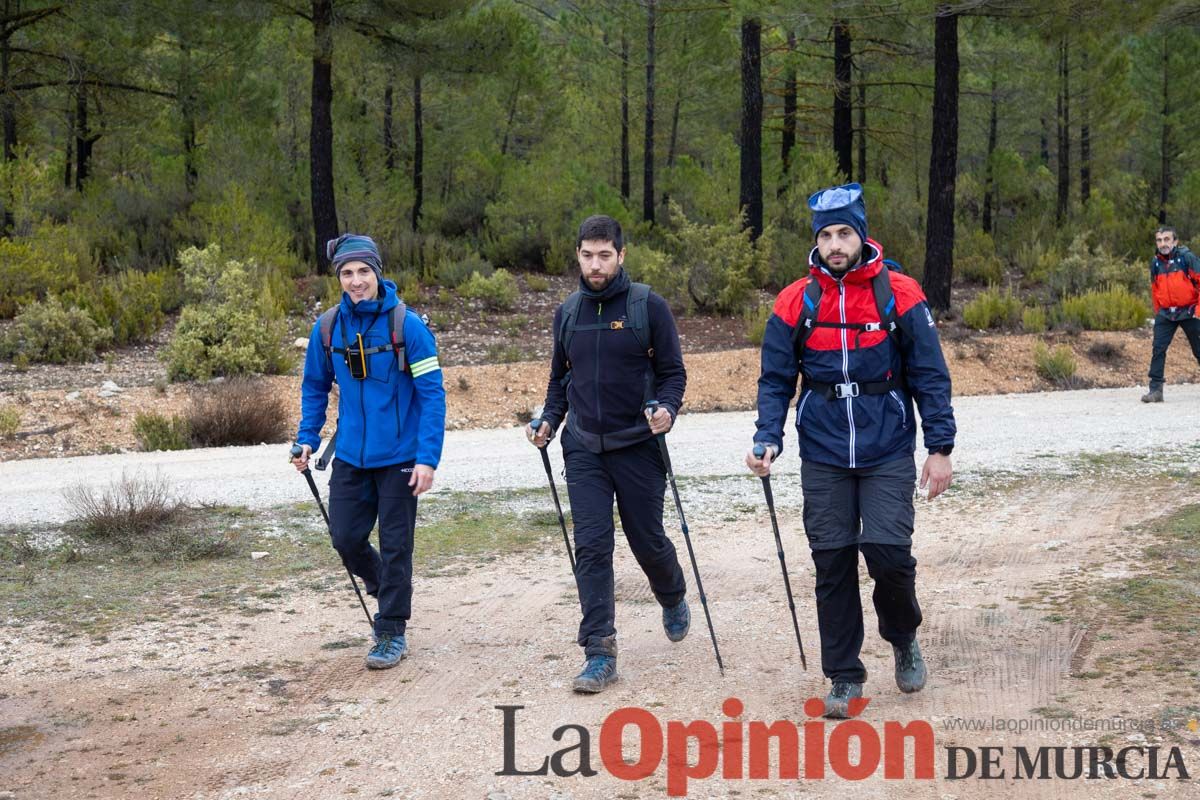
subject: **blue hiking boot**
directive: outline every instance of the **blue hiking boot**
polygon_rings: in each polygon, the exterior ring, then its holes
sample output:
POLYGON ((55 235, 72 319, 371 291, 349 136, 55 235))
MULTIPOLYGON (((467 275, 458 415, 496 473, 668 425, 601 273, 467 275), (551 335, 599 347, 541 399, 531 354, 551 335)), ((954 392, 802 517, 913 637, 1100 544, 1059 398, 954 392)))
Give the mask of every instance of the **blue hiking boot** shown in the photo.
POLYGON ((588 657, 582 672, 574 678, 573 685, 574 691, 582 693, 599 693, 608 685, 615 682, 618 678, 615 656, 596 655, 588 657))
POLYGON ((664 606, 662 610, 662 617, 663 625, 667 638, 672 642, 680 642, 687 636, 690 626, 690 610, 686 599, 682 599, 675 606, 669 607, 664 606))
POLYGON ((588 647, 593 652, 587 656, 583 671, 573 679, 573 690, 582 693, 599 693, 607 686, 617 680, 618 676, 616 666, 617 647, 614 635, 591 641, 588 647))
POLYGON ((846 681, 835 680, 829 693, 824 700, 825 710, 823 716, 827 718, 838 719, 846 719, 850 717, 849 707, 850 699, 861 698, 863 694, 863 684, 846 681))
POLYGON ((368 669, 386 669, 396 666, 407 654, 407 643, 404 635, 396 635, 380 634, 375 636, 375 643, 366 658, 366 665, 368 669))
POLYGON ((922 690, 926 684, 928 671, 915 638, 907 647, 892 646, 895 660, 895 677, 898 688, 905 693, 912 693, 922 690))

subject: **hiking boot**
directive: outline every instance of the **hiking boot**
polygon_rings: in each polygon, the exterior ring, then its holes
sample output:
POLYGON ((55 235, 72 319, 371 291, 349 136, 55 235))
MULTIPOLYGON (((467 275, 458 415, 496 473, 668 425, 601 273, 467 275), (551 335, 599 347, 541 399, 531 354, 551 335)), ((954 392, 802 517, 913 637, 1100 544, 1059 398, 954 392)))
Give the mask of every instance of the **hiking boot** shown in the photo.
POLYGON ((895 659, 895 677, 898 688, 905 693, 911 693, 919 691, 925 687, 928 671, 915 638, 907 647, 892 646, 895 659))
POLYGON ((581 673, 574 678, 573 685, 574 691, 582 693, 599 693, 607 686, 617 680, 616 657, 605 655, 594 655, 588 657, 581 673))
POLYGON ((386 669, 396 666, 407 654, 407 645, 405 635, 378 634, 375 638, 375 643, 366 658, 366 666, 370 669, 386 669))
POLYGON ((851 699, 863 697, 863 684, 846 681, 835 680, 829 693, 824 701, 825 706, 824 717, 834 719, 845 719, 850 718, 849 703, 851 699))
POLYGON ((662 612, 663 625, 667 638, 672 642, 680 642, 687 636, 690 626, 690 610, 686 599, 682 599, 673 607, 663 607, 662 612))
POLYGON ((1141 397, 1141 402, 1146 403, 1159 403, 1164 401, 1163 391, 1160 387, 1159 389, 1152 389, 1141 397))

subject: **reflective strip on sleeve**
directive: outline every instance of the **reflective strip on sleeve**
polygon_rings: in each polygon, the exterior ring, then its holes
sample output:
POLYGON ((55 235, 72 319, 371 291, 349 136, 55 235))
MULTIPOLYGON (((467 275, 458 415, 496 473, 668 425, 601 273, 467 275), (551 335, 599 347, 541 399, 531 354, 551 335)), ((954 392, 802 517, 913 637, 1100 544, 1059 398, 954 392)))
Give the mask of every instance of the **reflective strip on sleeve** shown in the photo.
POLYGON ((416 378, 433 371, 440 369, 440 367, 437 356, 435 355, 414 363, 410 365, 411 374, 413 378, 416 378))

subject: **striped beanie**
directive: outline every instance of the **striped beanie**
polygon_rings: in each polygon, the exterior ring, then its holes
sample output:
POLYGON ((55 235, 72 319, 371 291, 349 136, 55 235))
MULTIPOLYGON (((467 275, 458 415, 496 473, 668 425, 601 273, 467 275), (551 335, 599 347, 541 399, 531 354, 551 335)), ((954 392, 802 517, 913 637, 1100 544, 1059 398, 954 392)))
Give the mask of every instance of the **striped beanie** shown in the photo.
POLYGON ((328 241, 326 245, 326 254, 332 265, 335 275, 343 264, 352 261, 360 261, 370 266, 381 282, 383 278, 382 261, 378 247, 370 236, 348 233, 328 241))

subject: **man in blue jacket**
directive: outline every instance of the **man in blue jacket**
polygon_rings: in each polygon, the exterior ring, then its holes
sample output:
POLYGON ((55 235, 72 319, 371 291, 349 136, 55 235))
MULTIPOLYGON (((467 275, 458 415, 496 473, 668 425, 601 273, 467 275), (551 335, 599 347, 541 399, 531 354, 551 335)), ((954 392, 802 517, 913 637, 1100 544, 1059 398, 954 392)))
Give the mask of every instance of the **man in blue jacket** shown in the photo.
POLYGON ((343 289, 340 305, 325 336, 319 319, 310 336, 301 388, 301 420, 296 440, 304 452, 292 461, 298 470, 306 469, 311 452, 319 446, 330 391, 335 380, 339 387, 337 456, 333 462, 329 493, 330 525, 334 545, 348 568, 362 579, 368 593, 377 598, 379 609, 374 622, 375 642, 366 659, 368 669, 393 668, 407 654, 406 627, 411 612, 413 540, 418 496, 431 488, 442 450, 445 425, 445 396, 434 336, 411 308, 404 311, 402 339, 393 336, 393 312, 400 304, 395 283, 382 277, 382 262, 376 243, 368 236, 346 234, 328 243, 329 256, 343 289), (379 519, 379 550, 370 545, 369 534, 379 519))
POLYGON ((617 679, 613 558, 615 534, 612 511, 615 498, 624 534, 661 607, 665 634, 674 643, 686 637, 690 623, 685 580, 673 545, 662 525, 666 473, 655 436, 670 431, 683 399, 686 377, 675 322, 666 301, 643 284, 631 283, 622 266, 626 255, 621 227, 613 218, 597 215, 584 220, 577 237, 577 259, 581 270, 580 287, 557 309, 554 318, 554 349, 541 428, 526 427, 527 436, 536 447, 544 447, 566 417, 562 445, 574 530, 577 586, 582 613, 577 642, 584 650, 586 663, 572 685, 577 692, 597 693, 617 679), (653 413, 644 403, 652 398, 660 401, 653 413))
POLYGON ((827 717, 846 718, 852 699, 861 697, 867 671, 859 657, 864 635, 858 580, 858 557, 861 550, 875 585, 873 596, 881 637, 892 645, 897 686, 906 693, 921 690, 928 673, 915 637, 922 618, 915 592, 916 560, 910 555, 914 520, 915 438, 914 399, 920 410, 924 441, 929 453, 919 483, 933 499, 951 484, 951 456, 956 430, 951 403, 951 384, 933 318, 918 282, 886 266, 881 245, 868 238, 866 210, 859 184, 821 190, 810 197, 815 245, 809 256, 810 274, 782 290, 766 326, 762 348, 755 441, 766 446, 761 460, 750 449, 745 462, 756 475, 765 476, 782 451, 783 425, 799 377, 803 378, 797 410, 804 524, 816 570, 816 596, 823 674, 833 682, 825 703, 827 717))

